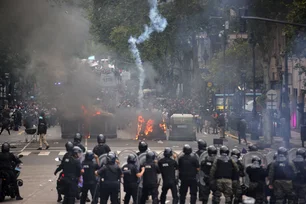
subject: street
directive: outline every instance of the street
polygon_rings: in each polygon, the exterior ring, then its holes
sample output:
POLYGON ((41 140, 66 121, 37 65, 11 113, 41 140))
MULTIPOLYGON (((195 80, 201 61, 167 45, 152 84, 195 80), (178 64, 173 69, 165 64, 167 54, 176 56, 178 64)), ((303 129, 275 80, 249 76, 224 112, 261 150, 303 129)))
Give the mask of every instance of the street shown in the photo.
MULTIPOLYGON (((0 138, 1 143, 4 141, 10 141, 9 139, 16 140, 11 142, 17 147, 11 150, 16 154, 21 154, 25 156, 22 158, 23 164, 20 178, 24 180, 24 185, 20 188, 21 194, 25 200, 21 201, 9 200, 7 203, 24 203, 28 204, 49 203, 56 203, 57 196, 56 191, 56 182, 57 176, 53 175, 54 171, 59 163, 55 161, 55 157, 62 157, 65 153, 65 146, 66 140, 60 139, 60 131, 59 127, 48 129, 48 134, 47 138, 50 145, 50 150, 37 150, 38 146, 38 142, 34 141, 26 143, 23 141, 24 135, 17 132, 13 133, 11 137, 4 134, 0 138)), ((151 141, 147 141, 150 149, 160 153, 166 147, 172 147, 176 153, 180 153, 183 145, 187 143, 191 145, 194 151, 197 149, 197 145, 196 141, 189 142, 179 141, 165 141, 161 142, 151 141)), ((112 151, 116 151, 118 153, 125 149, 129 149, 137 151, 138 141, 127 139, 112 139, 107 140, 107 144, 111 147, 112 151)), ((219 137, 216 135, 210 135, 198 134, 198 139, 203 139, 207 141, 208 145, 213 144, 213 139, 219 137)), ((227 137, 227 141, 223 143, 231 148, 237 146, 241 149, 246 145, 237 145, 237 141, 227 137)), ((92 150, 96 143, 95 137, 87 140, 87 149, 92 150)), ((167 199, 171 203, 171 192, 169 191, 167 199)), ((82 143, 86 143, 84 140, 82 143)))

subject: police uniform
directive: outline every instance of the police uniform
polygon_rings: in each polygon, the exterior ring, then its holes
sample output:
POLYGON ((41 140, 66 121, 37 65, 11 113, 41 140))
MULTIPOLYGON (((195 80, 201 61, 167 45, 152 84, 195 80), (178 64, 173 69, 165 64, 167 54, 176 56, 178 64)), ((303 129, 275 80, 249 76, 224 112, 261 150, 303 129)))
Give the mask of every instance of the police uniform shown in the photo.
POLYGON ((137 156, 141 155, 141 154, 146 152, 148 150, 148 146, 146 142, 144 141, 140 141, 138 146, 139 152, 135 153, 137 154, 137 156))
POLYGON ((73 145, 78 147, 82 150, 83 154, 86 150, 85 148, 81 143, 82 139, 82 135, 80 133, 76 133, 74 138, 73 145))
POLYGON ((75 198, 78 192, 78 181, 81 174, 81 165, 79 160, 73 156, 69 155, 65 158, 63 162, 63 171, 64 177, 63 179, 65 188, 64 193, 64 204, 74 204, 75 202, 75 198))
POLYGON ((293 159, 293 162, 295 166, 297 171, 297 175, 293 181, 293 186, 296 197, 295 198, 295 203, 305 203, 306 201, 306 163, 304 159, 305 159, 305 149, 301 148, 297 150, 295 159, 293 159))
POLYGON ((249 182, 248 196, 255 198, 256 201, 255 204, 262 204, 264 200, 265 194, 264 195, 265 178, 267 177, 267 173, 265 169, 261 166, 261 161, 259 157, 255 156, 252 159, 252 164, 246 168, 246 173, 248 174, 249 180, 250 184, 249 182))
POLYGON ((93 161, 94 156, 93 153, 86 153, 85 158, 85 159, 82 163, 82 168, 84 171, 82 175, 83 177, 83 186, 81 192, 82 192, 80 204, 85 204, 86 202, 88 192, 89 190, 92 196, 93 200, 92 204, 93 202, 94 204, 96 200, 97 202, 96 196, 96 192, 95 194, 97 182, 96 179, 95 172, 99 167, 97 163, 96 165, 93 161))
POLYGON ((152 197, 153 204, 157 204, 158 202, 158 180, 157 176, 160 172, 158 165, 154 162, 155 156, 155 155, 152 151, 148 151, 146 157, 146 161, 140 166, 141 168, 144 167, 145 169, 145 171, 143 175, 143 184, 142 193, 141 197, 140 204, 145 204, 148 196, 150 193, 152 197))
POLYGON ((199 168, 199 163, 195 156, 191 154, 192 150, 190 146, 189 145, 185 145, 183 149, 184 155, 180 157, 178 162, 179 168, 179 179, 181 180, 180 193, 180 204, 185 204, 186 196, 189 187, 190 193, 190 202, 191 204, 195 204, 197 199, 197 175, 199 168))
POLYGON ((287 157, 286 159, 287 153, 287 149, 281 146, 278 150, 278 154, 276 160, 272 164, 269 170, 269 179, 270 185, 273 185, 273 189, 276 202, 274 203, 279 204, 283 204, 284 200, 288 198, 288 203, 291 204, 294 202, 294 198, 293 185, 292 181, 296 175, 296 169, 293 163, 288 161, 287 157))
POLYGON ((111 203, 114 204, 118 204, 118 195, 120 187, 120 181, 122 174, 122 172, 120 168, 115 162, 116 158, 114 154, 112 153, 108 153, 107 160, 107 164, 97 171, 97 173, 100 177, 100 204, 107 204, 108 199, 110 196, 111 203))
POLYGON ((244 166, 241 162, 240 158, 241 154, 239 150, 237 149, 233 149, 231 152, 231 157, 234 162, 236 162, 237 165, 239 169, 239 172, 234 172, 232 180, 233 196, 234 200, 234 204, 237 204, 242 202, 242 190, 240 182, 240 177, 244 177, 244 166))
POLYGON ((201 170, 204 174, 204 178, 203 179, 205 183, 205 185, 201 188, 199 188, 199 191, 202 191, 198 194, 201 195, 203 196, 199 198, 201 202, 202 200, 203 204, 207 204, 209 199, 210 191, 214 191, 215 189, 210 183, 209 177, 211 168, 214 162, 215 158, 217 154, 217 148, 212 145, 208 147, 208 156, 206 156, 204 160, 200 163, 201 170))
POLYGON ((226 146, 222 146, 220 149, 220 154, 221 156, 216 159, 211 169, 210 174, 210 179, 216 181, 216 189, 213 194, 213 202, 217 204, 218 203, 220 203, 220 198, 223 192, 225 199, 225 203, 227 204, 231 203, 233 194, 232 185, 232 179, 235 173, 239 172, 239 169, 236 163, 228 156, 229 154, 229 150, 226 146))
POLYGON ((166 196, 169 189, 171 190, 173 199, 173 204, 176 204, 178 201, 178 195, 176 183, 177 183, 175 172, 178 168, 178 166, 177 162, 173 159, 169 157, 172 156, 172 151, 170 148, 166 148, 166 150, 164 152, 165 157, 160 160, 159 160, 158 164, 160 171, 162 175, 163 182, 162 191, 160 198, 160 202, 161 204, 165 204, 166 200, 166 196), (166 151, 169 151, 168 156, 166 151))
POLYGON ((124 182, 124 190, 126 194, 125 195, 124 200, 124 204, 128 204, 130 200, 131 196, 132 196, 134 203, 138 203, 137 200, 138 200, 137 196, 139 179, 136 175, 140 172, 139 171, 136 165, 131 163, 128 163, 122 167, 122 171, 124 176, 123 178, 124 182))
POLYGON ((99 135, 98 135, 97 139, 98 145, 95 146, 93 150, 93 153, 97 155, 99 157, 104 154, 108 154, 110 151, 111 153, 111 151, 110 147, 106 144, 105 145, 106 140, 105 136, 101 134, 99 135))

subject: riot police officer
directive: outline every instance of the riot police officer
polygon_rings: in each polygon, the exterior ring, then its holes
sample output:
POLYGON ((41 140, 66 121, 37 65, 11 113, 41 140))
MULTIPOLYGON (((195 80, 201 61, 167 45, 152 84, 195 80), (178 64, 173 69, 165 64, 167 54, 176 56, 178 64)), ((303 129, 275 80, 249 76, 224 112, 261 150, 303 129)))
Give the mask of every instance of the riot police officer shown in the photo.
POLYGON ((12 166, 12 162, 13 162, 17 165, 21 163, 21 162, 15 155, 10 152, 10 144, 5 142, 6 143, 3 143, 1 147, 0 160, 0 171, 3 171, 8 174, 9 184, 10 182, 13 186, 16 194, 16 200, 23 200, 23 199, 20 195, 19 189, 17 184, 16 175, 16 174, 12 166))
POLYGON ((81 165, 79 160, 78 159, 82 151, 79 147, 75 146, 73 149, 73 155, 68 155, 63 161, 63 169, 65 190, 64 191, 64 199, 63 203, 68 204, 73 204, 75 203, 75 199, 78 192, 78 184, 79 178, 81 174, 81 165))
POLYGON ((195 204, 196 203, 197 195, 197 174, 199 170, 199 163, 197 159, 192 153, 192 149, 189 144, 185 144, 183 148, 183 151, 184 155, 180 157, 178 162, 179 168, 179 179, 181 180, 180 193, 180 204, 185 204, 186 196, 189 187, 190 193, 190 202, 191 204, 195 204))
POLYGON ((208 156, 202 161, 201 162, 201 170, 204 174, 204 178, 203 179, 205 184, 203 187, 199 188, 199 199, 204 203, 202 204, 207 204, 209 199, 210 191, 215 191, 215 186, 212 182, 211 184, 210 181, 209 177, 211 168, 217 155, 217 149, 214 145, 210 145, 208 148, 208 156))
POLYGON ((99 134, 97 137, 97 141, 98 145, 95 146, 93 150, 93 153, 97 155, 99 157, 104 154, 106 154, 110 152, 111 151, 110 147, 106 144, 106 139, 104 135, 103 134, 99 134))
POLYGON ((235 148, 231 150, 231 158, 237 165, 239 169, 239 172, 235 172, 234 175, 234 177, 232 179, 232 184, 234 200, 234 204, 237 204, 242 202, 242 191, 240 181, 240 177, 244 177, 244 166, 240 160, 241 154, 240 150, 239 150, 235 148))
POLYGON ((220 155, 214 162, 210 172, 210 178, 211 180, 215 180, 216 184, 216 189, 213 195, 213 203, 217 203, 216 204, 220 203, 220 198, 222 193, 224 194, 225 200, 225 204, 230 204, 232 201, 232 197, 233 193, 232 188, 232 178, 233 178, 235 174, 239 172, 239 169, 237 165, 229 156, 229 150, 227 146, 222 146, 220 149, 220 155))
POLYGON ((145 160, 144 164, 141 164, 141 168, 144 167, 145 169, 143 176, 143 184, 142 193, 141 197, 140 204, 145 204, 149 193, 151 193, 153 204, 157 204, 158 202, 158 180, 157 176, 160 172, 160 171, 157 164, 155 160, 155 156, 154 152, 150 151, 148 151, 146 155, 146 162, 145 160))
POLYGON ((91 152, 87 152, 85 155, 85 159, 82 163, 82 170, 81 170, 83 178, 83 186, 81 192, 81 199, 80 204, 84 204, 86 203, 88 191, 90 191, 91 195, 92 195, 93 201, 92 203, 96 203, 97 199, 93 196, 95 196, 96 180, 95 172, 99 167, 99 161, 98 156, 94 154, 91 152), (96 163, 95 165, 93 161, 94 157, 96 161, 96 163))
POLYGON ((207 145, 206 141, 205 141, 201 139, 200 139, 197 141, 198 145, 198 151, 197 149, 196 154, 200 157, 202 153, 206 151, 207 145))
POLYGON ((78 146, 82 151, 84 154, 86 150, 85 148, 81 143, 82 139, 82 135, 80 133, 76 133, 74 139, 73 144, 74 146, 78 146))
MULTIPOLYGON (((68 141, 65 145, 66 151, 67 151, 63 157, 61 161, 61 163, 55 171, 54 173, 55 177, 56 175, 59 171, 63 170, 63 167, 65 159, 69 157, 70 156, 72 156, 73 152, 73 148, 74 146, 72 142, 68 141)), ((58 197, 57 202, 61 202, 62 200, 61 191, 62 191, 61 187, 62 189, 62 184, 61 175, 60 175, 57 181, 57 189, 58 197)))
POLYGON ((169 189, 171 190, 173 199, 173 204, 177 204, 178 202, 178 195, 176 183, 177 183, 176 174, 176 170, 178 170, 178 166, 177 162, 173 159, 171 157, 173 156, 173 152, 171 148, 167 147, 164 151, 164 158, 160 159, 158 163, 159 168, 162 175, 163 182, 162 191, 160 198, 160 202, 161 204, 165 204, 166 200, 166 196, 169 189))
POLYGON ((305 198, 306 188, 306 169, 305 154, 306 152, 304 148, 299 148, 296 153, 296 157, 293 161, 297 171, 297 175, 295 179, 293 181, 293 186, 296 197, 295 198, 295 203, 304 203, 306 202, 305 198))
POLYGON ((252 197, 257 201, 254 203, 258 204, 262 204, 264 200, 264 193, 265 179, 267 175, 267 174, 266 170, 262 167, 262 163, 261 159, 257 156, 253 156, 251 161, 252 163, 251 165, 246 168, 246 173, 247 173, 249 177, 250 183, 249 182, 248 196, 252 197))
MULTIPOLYGON (((274 194, 273 189, 269 188, 269 185, 266 185, 266 196, 269 196, 270 198, 270 204, 274 204, 275 202, 275 198, 274 194)), ((266 170, 267 178, 268 180, 268 176, 270 168, 273 163, 272 161, 270 164, 269 163, 266 170)), ((275 161, 277 156, 277 153, 275 153, 273 157, 273 161, 275 161)))
POLYGON ((112 204, 117 204, 119 203, 118 199, 118 195, 120 187, 120 180, 122 176, 122 172, 120 168, 116 163, 116 156, 113 152, 109 152, 107 156, 107 163, 102 168, 97 171, 96 170, 96 175, 101 177, 100 178, 100 203, 103 204, 107 204, 107 203, 109 196, 112 204))
POLYGON ((138 188, 138 182, 140 177, 142 177, 145 170, 145 169, 143 166, 140 173, 137 166, 136 167, 136 162, 137 160, 136 155, 132 154, 129 154, 127 160, 127 164, 122 167, 123 176, 124 184, 124 190, 126 194, 125 195, 124 200, 124 204, 129 204, 129 202, 132 195, 133 201, 134 203, 138 203, 138 194, 137 196, 138 188))
POLYGON ((138 146, 139 152, 136 153, 137 155, 138 156, 147 151, 148 149, 148 144, 144 141, 140 141, 138 146))
POLYGON ((296 169, 293 163, 287 160, 287 149, 283 147, 278 148, 278 153, 276 159, 270 167, 269 172, 269 182, 270 188, 273 188, 275 199, 277 204, 283 203, 284 199, 288 199, 288 203, 293 203, 294 200, 293 185, 292 181, 296 175, 296 169))

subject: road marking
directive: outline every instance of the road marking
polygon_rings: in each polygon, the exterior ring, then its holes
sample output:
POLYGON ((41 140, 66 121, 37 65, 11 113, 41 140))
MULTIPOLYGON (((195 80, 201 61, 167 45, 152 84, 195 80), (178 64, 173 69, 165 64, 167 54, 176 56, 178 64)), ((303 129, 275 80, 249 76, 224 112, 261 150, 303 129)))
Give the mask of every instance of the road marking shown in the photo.
POLYGON ((61 153, 60 151, 58 155, 61 156, 65 155, 66 153, 66 151, 61 151, 61 153))
POLYGON ((38 156, 47 156, 51 153, 48 151, 43 151, 39 153, 38 156))
POLYGON ((32 153, 28 151, 24 151, 26 152, 22 152, 19 154, 18 155, 28 156, 28 155, 32 153))

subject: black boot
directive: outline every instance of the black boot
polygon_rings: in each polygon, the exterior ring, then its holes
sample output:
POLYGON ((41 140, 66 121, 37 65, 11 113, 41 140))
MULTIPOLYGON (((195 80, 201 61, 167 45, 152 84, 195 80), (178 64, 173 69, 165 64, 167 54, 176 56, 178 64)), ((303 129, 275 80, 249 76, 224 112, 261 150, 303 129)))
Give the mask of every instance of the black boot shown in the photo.
POLYGON ((22 200, 24 199, 20 196, 19 187, 17 186, 15 186, 16 196, 16 200, 22 200))
POLYGON ((62 201, 62 197, 61 194, 58 194, 58 197, 57 202, 61 202, 62 201))

